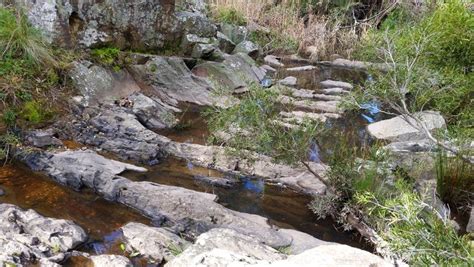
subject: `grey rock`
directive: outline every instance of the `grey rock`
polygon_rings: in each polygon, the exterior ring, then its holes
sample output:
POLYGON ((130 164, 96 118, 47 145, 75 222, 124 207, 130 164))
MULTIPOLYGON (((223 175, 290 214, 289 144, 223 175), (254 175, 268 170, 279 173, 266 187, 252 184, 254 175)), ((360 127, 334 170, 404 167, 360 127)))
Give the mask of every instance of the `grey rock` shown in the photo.
POLYGON ((61 146, 62 142, 54 136, 55 134, 53 129, 47 129, 45 130, 36 130, 31 132, 27 134, 26 138, 27 142, 33 146, 40 148, 48 147, 49 146, 61 146))
POLYGON ((393 142, 385 146, 384 148, 390 151, 398 153, 403 152, 433 152, 437 149, 437 145, 432 141, 428 139, 423 139, 421 140, 411 141, 393 142))
POLYGON ((280 58, 277 57, 273 55, 268 55, 264 57, 264 62, 272 67, 276 68, 280 68, 285 66, 284 64, 280 62, 280 58))
POLYGON ((297 84, 297 78, 292 76, 289 76, 283 79, 278 81, 279 84, 286 86, 295 87, 297 84))
POLYGON ((150 129, 157 129, 170 128, 177 124, 177 120, 175 116, 174 117, 173 111, 178 111, 180 110, 164 103, 159 99, 153 99, 146 96, 141 93, 134 93, 127 98, 133 103, 132 111, 140 122, 150 129))
POLYGON ((208 59, 211 58, 216 48, 213 44, 196 44, 193 49, 192 54, 191 52, 191 57, 196 58, 208 59))
POLYGON ((341 88, 326 88, 321 90, 322 93, 328 95, 340 95, 349 94, 350 92, 341 88))
POLYGON ((246 40, 247 40, 248 36, 249 36, 249 32, 247 28, 243 26, 238 26, 224 23, 220 25, 220 31, 230 39, 234 44, 238 44, 246 40))
POLYGON ((229 188, 233 187, 237 182, 236 180, 227 178, 217 177, 213 177, 198 175, 197 175, 193 177, 193 178, 198 181, 203 182, 210 185, 218 187, 229 188))
MULTIPOLYGON (((426 134, 411 125, 417 125, 416 121, 411 118, 405 118, 401 115, 393 118, 373 123, 367 126, 367 130, 371 136, 377 139, 392 141, 410 141, 424 139, 426 134)), ((443 128, 446 126, 445 120, 438 112, 430 111, 426 111, 413 114, 426 126, 426 128, 430 131, 443 128)), ((417 127, 421 128, 421 125, 417 127)))
POLYGON ((187 27, 196 28, 196 25, 189 25, 184 21, 180 20, 182 16, 174 14, 174 4, 161 4, 151 0, 137 1, 119 1, 115 0, 97 1, 56 1, 52 0, 44 1, 27 1, 15 0, 14 2, 25 9, 31 24, 40 29, 51 43, 67 47, 81 46, 86 47, 93 47, 113 44, 116 47, 122 48, 145 49, 163 48, 167 42, 172 42, 180 38, 184 31, 189 31, 187 27))
POLYGON ((209 44, 211 43, 211 39, 206 37, 201 37, 195 34, 188 34, 184 35, 182 40, 181 43, 181 51, 182 51, 184 55, 191 55, 195 46, 198 44, 209 44))
POLYGON ((129 223, 122 227, 124 237, 127 250, 131 252, 139 252, 141 256, 144 256, 157 262, 161 262, 163 260, 170 261, 175 257, 173 253, 186 249, 190 244, 175 234, 163 228, 150 227, 139 223, 129 223))
POLYGON ((140 90, 139 87, 127 72, 123 70, 117 73, 113 73, 111 71, 87 61, 77 61, 72 63, 71 69, 69 70, 69 74, 75 86, 84 97, 78 101, 84 106, 95 105, 100 103, 109 102, 125 97, 132 93, 140 90))
POLYGON ((203 37, 212 37, 216 36, 217 28, 215 24, 208 18, 199 13, 195 13, 187 11, 176 12, 176 19, 181 23, 185 30, 185 34, 194 34, 203 37))
POLYGON ((219 30, 217 33, 217 37, 219 48, 225 53, 231 53, 234 49, 236 45, 235 44, 231 39, 221 32, 219 30))
POLYGON ((289 249, 289 254, 296 255, 294 254, 299 254, 305 251, 321 245, 328 245, 332 243, 320 240, 308 234, 298 231, 291 229, 280 229, 280 232, 287 234, 292 237, 292 241, 290 246, 288 247, 289 249))
POLYGON ((0 197, 6 195, 6 191, 2 188, 0 186, 0 197))
POLYGON ((311 249, 307 250, 301 254, 289 256, 286 260, 274 261, 269 264, 263 262, 258 264, 258 266, 265 266, 280 267, 287 266, 310 267, 314 266, 317 262, 317 266, 326 267, 355 266, 353 267, 392 267, 393 264, 376 255, 370 253, 366 251, 345 245, 333 244, 329 244, 327 245, 321 245, 311 249))
POLYGON ((152 56, 143 64, 135 64, 130 67, 136 79, 143 81, 151 87, 156 95, 165 102, 171 105, 176 105, 180 102, 186 102, 206 106, 217 106, 226 107, 232 103, 234 99, 222 96, 217 96, 212 93, 212 87, 208 82, 192 73, 187 67, 182 58, 172 57, 166 57, 152 56))
POLYGON ((300 72, 311 71, 317 69, 315 66, 309 65, 305 65, 307 66, 301 66, 289 68, 286 69, 286 71, 293 72, 300 72))
POLYGON ((474 232, 474 208, 471 207, 470 217, 468 223, 468 224, 466 228, 466 232, 470 233, 474 232))
POLYGON ((353 89, 353 85, 349 83, 340 81, 329 80, 325 80, 325 81, 320 82, 321 87, 324 88, 341 88, 345 90, 351 90, 353 89))
POLYGON ((230 264, 238 262, 248 264, 253 264, 262 261, 272 262, 286 257, 274 249, 263 244, 251 236, 244 235, 231 229, 214 229, 199 236, 194 245, 188 248, 176 258, 164 265, 168 267, 189 266, 195 266, 202 264, 205 266, 229 266, 230 264))
POLYGON ((124 256, 118 255, 98 255, 96 256, 91 256, 90 258, 92 262, 95 267, 103 267, 107 266, 114 267, 131 267, 133 266, 129 259, 124 256))
POLYGON ((260 47, 254 43, 250 41, 243 41, 236 45, 236 46, 232 53, 234 54, 238 53, 242 53, 247 55, 254 59, 256 59, 259 57, 260 53, 260 47))
POLYGON ((255 61, 245 54, 238 54, 234 55, 225 55, 225 58, 223 62, 206 62, 199 64, 193 68, 192 72, 197 76, 208 79, 212 83, 215 88, 227 90, 232 92, 233 91, 240 88, 244 88, 249 84, 259 82, 263 75, 262 71, 256 66, 255 61))
POLYGON ((176 0, 176 6, 183 9, 196 13, 199 13, 204 15, 206 14, 208 10, 208 6, 205 0, 176 0))
POLYGON ((0 266, 7 262, 17 264, 28 263, 32 263, 33 260, 40 259, 45 263, 52 261, 60 261, 64 259, 64 252, 74 248, 80 244, 86 241, 87 237, 85 231, 70 221, 58 219, 46 218, 31 210, 23 210, 13 205, 7 204, 0 204, 0 248, 0 266))
POLYGON ((388 70, 388 66, 386 64, 380 63, 375 63, 359 61, 355 61, 339 58, 337 58, 332 61, 326 62, 319 62, 320 64, 332 66, 334 67, 338 67, 351 69, 360 70, 364 71, 370 69, 375 69, 379 70, 384 71, 388 70))
POLYGON ((278 101, 283 104, 291 104, 298 108, 302 108, 317 112, 319 112, 340 114, 344 111, 338 106, 340 102, 341 101, 315 101, 299 100, 291 97, 285 96, 280 96, 279 98, 278 96, 278 101))
POLYGON ((268 73, 272 75, 276 74, 277 70, 274 68, 268 65, 262 65, 261 68, 265 70, 267 74, 268 73))

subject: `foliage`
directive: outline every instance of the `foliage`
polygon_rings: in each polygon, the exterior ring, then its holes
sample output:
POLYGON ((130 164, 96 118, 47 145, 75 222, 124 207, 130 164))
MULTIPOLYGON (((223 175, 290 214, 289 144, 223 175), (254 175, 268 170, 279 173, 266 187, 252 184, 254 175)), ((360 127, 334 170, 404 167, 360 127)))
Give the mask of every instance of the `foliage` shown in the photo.
POLYGON ((244 26, 248 23, 245 17, 241 12, 234 8, 230 7, 221 7, 216 10, 216 12, 215 17, 218 22, 236 25, 240 26, 244 26))
POLYGON ((19 138, 15 135, 11 133, 5 133, 7 134, 0 135, 0 161, 4 161, 5 163, 11 158, 12 150, 17 146, 21 143, 20 142, 19 138))
POLYGON ((474 252, 468 241, 467 237, 460 237, 452 226, 448 223, 448 218, 444 218, 430 209, 412 189, 410 185, 402 180, 398 180, 395 185, 397 190, 392 194, 380 197, 370 192, 358 193, 355 196, 356 201, 363 207, 367 215, 367 219, 387 243, 391 251, 398 257, 406 261, 415 266, 461 266, 466 263, 474 261, 474 252))
POLYGON ((467 213, 474 198, 474 165, 467 163, 458 157, 454 157, 448 156, 446 152, 441 149, 438 153, 436 166, 437 176, 437 191, 440 197, 444 202, 449 203, 451 207, 455 207, 467 213))
POLYGON ((63 51, 53 50, 46 44, 39 31, 34 28, 29 24, 23 11, 0 8, 0 93, 1 117, 9 128, 17 125, 16 120, 27 120, 31 123, 41 122, 49 112, 50 107, 58 108, 57 100, 63 93, 59 90, 51 90, 61 88, 62 79, 61 72, 65 65, 64 61, 70 54, 63 51), (47 99, 50 101, 41 101, 47 99))
POLYGON ((474 64, 474 15, 463 4, 460 0, 453 0, 439 6, 433 13, 421 19, 404 21, 404 23, 396 23, 397 27, 393 26, 394 22, 399 20, 397 13, 383 24, 384 31, 372 31, 362 43, 359 49, 358 57, 364 60, 385 62, 386 66, 384 71, 373 70, 374 80, 366 84, 363 91, 359 91, 355 98, 358 102, 375 100, 386 105, 388 111, 403 113, 403 105, 407 106, 406 110, 412 113, 418 111, 432 109, 440 111, 447 120, 451 133, 469 138, 474 136, 473 125, 474 113, 471 107, 474 93, 474 73, 470 69, 474 64))
POLYGON ((266 53, 272 50, 277 50, 288 53, 293 53, 297 52, 299 46, 299 42, 291 36, 286 36, 281 33, 275 31, 271 31, 267 32, 261 30, 257 30, 250 33, 249 39, 263 48, 264 52, 266 53))
POLYGON ((252 159, 251 151, 263 154, 271 157, 278 162, 283 162, 287 164, 295 164, 307 159, 312 142, 317 134, 323 128, 316 122, 305 119, 299 127, 287 127, 282 124, 279 116, 280 106, 278 103, 278 94, 277 90, 265 89, 257 85, 251 85, 247 93, 242 98, 238 104, 226 109, 214 108, 210 109, 205 113, 212 135, 209 141, 212 143, 224 143, 229 147, 233 148, 241 156, 252 159))
POLYGON ((91 53, 92 58, 94 59, 101 64, 114 67, 114 69, 120 69, 119 65, 118 65, 120 53, 120 49, 113 47, 105 47, 103 48, 97 48, 92 50, 91 53))
POLYGON ((45 65, 51 64, 55 65, 57 63, 46 43, 44 41, 39 31, 30 26, 26 16, 22 10, 15 11, 4 8, 0 8, 0 48, 1 58, 22 58, 36 64, 45 65))

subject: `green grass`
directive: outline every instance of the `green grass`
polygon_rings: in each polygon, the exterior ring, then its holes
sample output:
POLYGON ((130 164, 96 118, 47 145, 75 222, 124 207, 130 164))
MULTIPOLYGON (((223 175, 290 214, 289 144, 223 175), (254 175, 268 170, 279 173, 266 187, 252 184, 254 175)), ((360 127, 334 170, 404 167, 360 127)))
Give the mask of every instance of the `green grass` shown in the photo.
POLYGON ((240 26, 244 26, 247 25, 247 21, 244 15, 234 8, 220 7, 220 8, 216 10, 215 18, 218 22, 236 25, 240 26))
POLYGON ((100 63, 106 66, 112 66, 116 65, 119 58, 120 53, 120 49, 113 47, 103 47, 105 48, 100 48, 92 49, 91 54, 92 58, 99 62, 100 63))

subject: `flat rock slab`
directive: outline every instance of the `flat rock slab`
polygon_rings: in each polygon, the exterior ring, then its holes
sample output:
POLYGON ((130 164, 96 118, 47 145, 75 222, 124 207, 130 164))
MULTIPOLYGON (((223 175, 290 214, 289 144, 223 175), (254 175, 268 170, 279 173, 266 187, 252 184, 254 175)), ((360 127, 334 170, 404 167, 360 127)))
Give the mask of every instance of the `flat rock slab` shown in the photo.
MULTIPOLYGON (((408 141, 417 140, 425 138, 424 133, 417 128, 421 129, 421 125, 418 125, 414 119, 410 118, 405 118, 400 115, 400 116, 370 124, 367 127, 369 134, 376 139, 392 141, 408 141), (416 128, 412 125, 418 126, 416 128)), ((444 119, 439 112, 426 111, 424 112, 416 113, 414 114, 426 127, 430 131, 447 127, 444 119)))
POLYGON ((228 229, 213 229, 199 236, 194 245, 188 248, 175 259, 167 263, 165 266, 170 267, 183 267, 203 265, 204 266, 229 266, 229 264, 240 262, 242 263, 251 264, 263 261, 270 262, 286 258, 285 255, 281 254, 276 250, 261 243, 251 236, 243 235, 235 231, 228 229))
POLYGON ((37 259, 41 260, 45 264, 47 263, 53 265, 55 262, 64 260, 64 253, 74 248, 87 240, 87 236, 84 230, 70 221, 59 219, 47 218, 40 215, 32 210, 23 210, 13 205, 7 204, 0 204, 0 265, 2 266, 7 263, 22 264, 30 263, 37 259))
POLYGON ((353 85, 349 83, 340 81, 329 80, 325 80, 325 81, 320 82, 321 87, 324 88, 341 88, 345 90, 351 90, 353 89, 353 85))
POLYGON ((91 256, 90 258, 94 266, 95 267, 131 267, 133 266, 130 260, 124 256, 116 255, 99 255, 95 256, 91 256))
POLYGON ((293 87, 297 85, 297 78, 293 76, 289 76, 285 78, 278 81, 278 84, 282 84, 281 85, 293 87))
POLYGON ((286 71, 293 72, 300 72, 311 71, 317 69, 316 67, 311 65, 306 65, 308 66, 301 66, 297 67, 287 68, 286 71))
POLYGON ((284 88, 279 88, 281 93, 282 93, 295 98, 312 99, 326 101, 338 101, 342 100, 342 96, 332 95, 320 94, 313 90, 303 89, 297 89, 289 87, 283 86, 279 86, 284 88))
POLYGON ((280 58, 277 57, 273 55, 268 55, 264 57, 264 62, 272 67, 276 68, 280 68, 285 66, 284 64, 280 62, 280 58))
POLYGON ((121 228, 124 236, 127 251, 131 252, 139 252, 141 256, 144 256, 155 261, 156 262, 169 261, 175 258, 174 254, 187 248, 190 244, 190 243, 182 239, 177 235, 163 228, 152 227, 137 223, 129 223, 121 228))
POLYGON ((298 100, 294 98, 286 96, 280 96, 278 99, 279 102, 283 104, 289 104, 295 106, 296 108, 305 109, 317 112, 332 113, 343 113, 342 109, 338 107, 339 101, 316 101, 302 100, 298 100))

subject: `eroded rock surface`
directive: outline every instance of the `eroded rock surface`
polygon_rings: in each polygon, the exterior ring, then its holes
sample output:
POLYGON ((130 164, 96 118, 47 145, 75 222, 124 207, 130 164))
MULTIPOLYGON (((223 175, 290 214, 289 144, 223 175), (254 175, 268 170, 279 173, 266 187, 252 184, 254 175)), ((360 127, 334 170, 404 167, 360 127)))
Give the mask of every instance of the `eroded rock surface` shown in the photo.
MULTIPOLYGON (((387 120, 384 120, 368 125, 367 129, 370 135, 377 139, 392 141, 406 141, 417 140, 425 138, 425 134, 419 130, 422 126, 417 123, 413 118, 405 118, 401 115, 387 120)), ((427 111, 414 114, 424 125, 428 130, 432 131, 432 130, 444 128, 446 125, 444 118, 438 112, 428 111, 427 111)))
POLYGON ((8 263, 17 264, 20 266, 27 265, 36 260, 41 260, 45 264, 49 264, 54 265, 54 262, 58 262, 63 260, 67 251, 72 249, 86 241, 87 237, 84 230, 70 221, 59 219, 46 218, 31 210, 23 210, 13 205, 7 204, 0 204, 0 266, 8 263))

